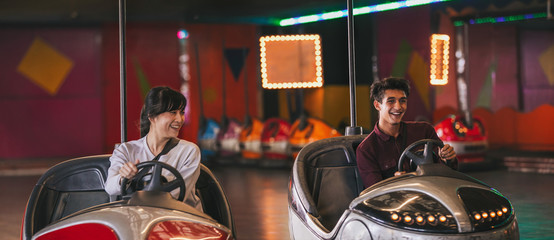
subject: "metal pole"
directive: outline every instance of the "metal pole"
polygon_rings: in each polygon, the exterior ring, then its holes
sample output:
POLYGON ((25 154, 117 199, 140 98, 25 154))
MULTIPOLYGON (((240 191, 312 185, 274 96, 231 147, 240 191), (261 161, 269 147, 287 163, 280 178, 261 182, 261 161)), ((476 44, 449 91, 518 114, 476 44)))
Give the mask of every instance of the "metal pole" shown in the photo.
POLYGON ((126 124, 127 120, 126 107, 126 66, 125 43, 125 28, 126 14, 125 12, 126 8, 126 4, 125 0, 119 0, 119 34, 120 66, 120 109, 121 139, 121 143, 127 142, 127 137, 126 124))
POLYGON ((356 105, 356 90, 355 67, 355 56, 354 33, 353 10, 353 0, 347 0, 347 10, 348 14, 347 18, 348 30, 348 40, 349 62, 349 79, 350 101, 350 119, 351 125, 345 128, 345 135, 358 135, 362 134, 362 128, 357 126, 356 105))
POLYGON ((456 59, 457 63, 456 70, 458 93, 458 99, 461 113, 463 114, 465 123, 468 126, 473 126, 472 121, 471 111, 469 99, 469 63, 468 61, 469 57, 467 31, 467 23, 464 23, 464 25, 456 28, 456 59))
POLYGON ((546 19, 552 19, 552 0, 548 0, 546 3, 546 19))
POLYGON ((469 53, 469 27, 468 23, 464 23, 463 28, 463 54, 465 59, 464 78, 467 86, 466 91, 466 95, 467 107, 465 117, 465 124, 468 126, 473 127, 473 123, 472 121, 473 119, 471 109, 470 100, 470 88, 471 84, 470 82, 469 53))

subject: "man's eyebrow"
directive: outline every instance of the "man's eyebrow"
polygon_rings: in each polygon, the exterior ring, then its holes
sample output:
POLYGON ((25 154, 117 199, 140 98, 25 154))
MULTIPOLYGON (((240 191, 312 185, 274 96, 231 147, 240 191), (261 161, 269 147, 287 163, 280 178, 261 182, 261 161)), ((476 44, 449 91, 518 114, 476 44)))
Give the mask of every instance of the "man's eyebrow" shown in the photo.
MULTIPOLYGON (((396 100, 396 97, 389 97, 385 100, 396 100)), ((399 98, 399 100, 405 100, 408 98, 406 97, 403 97, 399 98)))

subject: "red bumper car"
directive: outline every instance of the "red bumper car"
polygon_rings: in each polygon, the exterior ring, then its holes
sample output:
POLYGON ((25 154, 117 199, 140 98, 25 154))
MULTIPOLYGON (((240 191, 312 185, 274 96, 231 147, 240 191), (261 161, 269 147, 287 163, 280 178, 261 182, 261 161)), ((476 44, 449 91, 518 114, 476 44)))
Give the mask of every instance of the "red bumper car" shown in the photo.
POLYGON ((450 115, 446 118, 435 125, 435 129, 439 138, 446 144, 453 146, 457 154, 460 168, 467 168, 468 166, 480 164, 487 164, 486 154, 488 147, 488 143, 484 127, 480 118, 474 117, 470 127, 466 124, 463 116, 450 115))

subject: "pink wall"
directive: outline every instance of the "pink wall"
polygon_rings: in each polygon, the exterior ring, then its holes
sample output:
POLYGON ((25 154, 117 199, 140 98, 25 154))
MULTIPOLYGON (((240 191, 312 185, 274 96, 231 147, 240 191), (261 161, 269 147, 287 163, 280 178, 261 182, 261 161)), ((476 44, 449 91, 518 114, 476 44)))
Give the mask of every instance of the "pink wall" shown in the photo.
POLYGON ((0 119, 0 159, 72 156, 102 153, 103 123, 102 125, 103 113, 101 109, 102 99, 102 93, 100 71, 100 52, 101 36, 96 29, 52 28, 45 29, 33 28, 25 29, 0 29, 0 36, 0 84, 0 107, 3 113, 0 119), (17 71, 17 67, 36 37, 41 39, 73 62, 73 66, 63 83, 55 95, 51 95, 17 71))
MULTIPOLYGON (((143 72, 151 87, 163 85, 179 90, 181 85, 178 69, 178 43, 176 35, 178 28, 177 24, 128 24, 126 37, 127 71, 127 141, 140 138, 139 123, 140 110, 144 100, 137 75, 138 65, 143 72)), ((104 150, 108 153, 112 151, 115 144, 120 142, 120 106, 119 81, 120 77, 119 66, 119 41, 117 24, 105 26, 103 31, 104 41, 102 53, 104 74, 103 89, 105 95, 103 107, 106 113, 105 126, 104 150)))
MULTIPOLYGON (((198 77, 194 52, 194 43, 198 44, 203 93, 203 104, 205 116, 220 121, 223 110, 222 87, 222 43, 225 39, 225 48, 237 48, 248 47, 250 51, 247 58, 249 104, 248 108, 251 115, 257 116, 257 76, 258 48, 256 28, 252 25, 180 24, 135 23, 127 25, 127 54, 128 58, 127 71, 127 85, 128 97, 127 118, 128 140, 139 139, 138 123, 140 111, 143 101, 136 73, 136 66, 133 61, 137 61, 141 67, 151 86, 166 85, 179 91, 181 85, 181 81, 178 65, 179 45, 176 33, 180 29, 185 29, 190 33, 189 43, 190 69, 191 77, 190 84, 191 94, 187 102, 191 107, 191 122, 182 128, 181 138, 195 142, 199 125, 200 111, 198 88, 198 77)), ((105 152, 111 152, 115 143, 120 143, 119 102, 119 64, 117 26, 112 24, 104 29, 104 36, 103 57, 105 102, 104 107, 106 112, 104 148, 105 152)), ((246 107, 244 103, 244 79, 243 71, 236 81, 226 63, 226 99, 225 104, 227 116, 243 121, 246 111, 246 107)))
MULTIPOLYGON (((204 115, 219 121, 222 116, 224 107, 228 117, 243 121, 248 109, 248 113, 252 116, 259 116, 257 109, 258 101, 257 97, 259 81, 259 46, 257 28, 253 25, 228 25, 206 24, 193 24, 183 26, 191 33, 190 42, 198 44, 199 54, 199 59, 202 82, 204 115), (227 61, 222 63, 223 52, 222 47, 223 41, 226 49, 237 48, 248 48, 249 52, 246 58, 246 69, 241 71, 239 77, 235 79, 227 61), (248 97, 249 105, 245 104, 244 76, 246 70, 247 74, 248 97), (225 64, 225 91, 226 99, 222 99, 223 83, 222 64, 225 64)), ((193 112, 193 116, 198 118, 200 114, 199 107, 198 84, 197 61, 193 58, 191 61, 191 70, 192 78, 191 87, 193 95, 191 97, 195 103, 196 108, 193 112)), ((189 50, 191 54, 195 53, 192 44, 189 50)))
MULTIPOLYGON (((0 118, 0 159, 71 157, 112 152, 115 144, 120 142, 119 77, 119 41, 117 24, 112 24, 99 28, 0 29, 0 36, 8 36, 0 39, 0 105, 6 117, 0 118), (37 36, 73 62, 73 67, 56 94, 51 95, 17 71, 17 66, 37 36)), ((179 44, 176 31, 185 27, 190 33, 190 41, 199 43, 206 116, 221 120, 223 106, 222 91, 222 40, 225 39, 225 48, 248 48, 247 66, 249 102, 248 111, 252 116, 259 116, 257 104, 258 80, 257 66, 259 57, 257 29, 254 25, 187 25, 179 23, 129 23, 127 27, 127 140, 139 139, 138 126, 140 109, 144 101, 138 75, 140 71, 149 86, 167 85, 177 90, 182 86, 179 70, 179 44)), ((226 62, 226 114, 243 122, 247 107, 244 101, 244 69, 236 80, 226 62)), ((191 94, 188 101, 191 107, 191 122, 182 129, 181 138, 196 142, 199 114, 198 75, 196 69, 196 59, 190 60, 191 94)), ((188 52, 194 58, 194 49, 190 44, 188 52)))
MULTIPOLYGON (((433 103, 431 97, 430 92, 424 93, 420 93, 417 88, 415 80, 408 73, 408 69, 410 62, 410 56, 415 53, 419 54, 423 59, 427 67, 429 62, 429 53, 430 21, 430 8, 426 6, 404 9, 400 9, 393 11, 380 13, 376 14, 378 30, 377 30, 379 73, 381 79, 388 76, 405 77, 411 81, 411 94, 409 97, 409 106, 405 118, 407 120, 413 120, 417 117, 422 116, 428 119, 432 118, 433 103), (425 108, 424 99, 430 100, 430 109, 425 108), (407 44, 410 49, 404 52, 400 50, 407 44)), ((418 84, 428 85, 428 77, 418 80, 425 81, 418 84)), ((423 73, 429 76, 427 70, 422 69, 423 73)))

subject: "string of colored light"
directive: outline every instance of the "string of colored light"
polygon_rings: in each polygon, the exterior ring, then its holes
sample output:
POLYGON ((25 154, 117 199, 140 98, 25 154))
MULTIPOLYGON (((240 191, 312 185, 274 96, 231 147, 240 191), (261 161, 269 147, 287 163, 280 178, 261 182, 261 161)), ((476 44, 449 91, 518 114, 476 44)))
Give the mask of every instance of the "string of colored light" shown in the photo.
MULTIPOLYGON (((380 12, 394 10, 402 8, 418 6, 441 2, 446 2, 452 0, 408 0, 404 1, 400 1, 380 4, 355 8, 352 10, 354 15, 359 15, 380 12)), ((347 16, 347 9, 319 14, 303 16, 292 18, 283 19, 279 21, 280 26, 287 26, 307 23, 326 20, 341 18, 347 16)))
MULTIPOLYGON (((548 13, 544 12, 543 13, 525 14, 521 15, 517 15, 498 17, 490 17, 471 19, 467 22, 470 24, 496 23, 517 21, 541 18, 546 18, 548 13)), ((462 26, 464 23, 464 21, 454 21, 454 25, 457 26, 462 26)))

